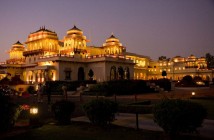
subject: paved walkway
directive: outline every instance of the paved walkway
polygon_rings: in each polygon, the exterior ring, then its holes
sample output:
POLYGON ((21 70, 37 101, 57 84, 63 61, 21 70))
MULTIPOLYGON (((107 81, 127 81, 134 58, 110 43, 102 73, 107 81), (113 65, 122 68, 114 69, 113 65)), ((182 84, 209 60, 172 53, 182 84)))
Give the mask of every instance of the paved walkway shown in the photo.
MULTIPOLYGON (((116 115, 116 119, 113 123, 113 124, 126 127, 135 128, 136 128, 136 119, 135 114, 121 113, 120 113, 116 115)), ((139 115, 139 129, 149 130, 156 131, 163 131, 163 129, 161 128, 155 123, 154 122, 151 115, 139 115)), ((214 120, 204 120, 203 126, 198 129, 199 130, 199 134, 201 137, 212 138, 214 139, 214 120)), ((72 118, 72 121, 76 121, 89 122, 88 118, 86 116, 82 116, 80 117, 72 118)))

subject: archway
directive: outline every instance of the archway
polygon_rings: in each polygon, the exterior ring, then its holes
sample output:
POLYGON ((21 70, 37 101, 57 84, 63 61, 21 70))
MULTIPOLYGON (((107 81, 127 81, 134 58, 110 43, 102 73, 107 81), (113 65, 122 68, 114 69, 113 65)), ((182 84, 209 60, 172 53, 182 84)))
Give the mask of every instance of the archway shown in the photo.
POLYGON ((84 68, 83 67, 79 67, 78 72, 78 80, 81 81, 85 80, 84 68))
POLYGON ((125 79, 129 80, 130 78, 130 72, 128 67, 125 68, 125 73, 124 73, 125 75, 125 79))
POLYGON ((116 67, 114 66, 112 66, 110 70, 110 80, 116 80, 116 67))
POLYGON ((122 67, 120 65, 118 68, 118 79, 124 79, 124 71, 122 67))

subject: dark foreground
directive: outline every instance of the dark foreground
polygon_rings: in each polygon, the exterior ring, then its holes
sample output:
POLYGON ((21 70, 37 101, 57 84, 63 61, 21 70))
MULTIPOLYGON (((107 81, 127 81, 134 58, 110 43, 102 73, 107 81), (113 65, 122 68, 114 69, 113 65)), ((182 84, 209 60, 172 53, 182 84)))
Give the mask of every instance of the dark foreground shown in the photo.
MULTIPOLYGON (((17 132, 11 133, 11 134, 1 138, 1 139, 8 140, 61 140, 164 140, 169 138, 162 132, 157 132, 144 130, 140 130, 138 131, 134 129, 112 125, 108 127, 104 127, 95 126, 89 123, 79 122, 73 122, 69 125, 61 126, 54 124, 48 124, 41 127, 28 129, 17 132)), ((194 134, 190 135, 182 135, 177 137, 176 139, 189 140, 210 140, 212 139, 208 139, 200 138, 197 134, 194 134)))

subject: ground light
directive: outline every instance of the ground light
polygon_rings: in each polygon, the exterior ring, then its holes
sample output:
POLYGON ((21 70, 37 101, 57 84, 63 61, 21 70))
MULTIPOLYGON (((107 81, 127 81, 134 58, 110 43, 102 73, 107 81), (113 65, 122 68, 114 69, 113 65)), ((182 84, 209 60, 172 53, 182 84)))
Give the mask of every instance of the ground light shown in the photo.
POLYGON ((30 116, 29 125, 33 127, 37 127, 42 125, 41 124, 39 114, 39 108, 35 106, 31 106, 30 109, 30 116))
POLYGON ((31 107, 30 110, 30 114, 33 115, 37 115, 38 113, 38 108, 36 107, 31 107))
POLYGON ((195 96, 195 92, 192 92, 192 96, 195 96))

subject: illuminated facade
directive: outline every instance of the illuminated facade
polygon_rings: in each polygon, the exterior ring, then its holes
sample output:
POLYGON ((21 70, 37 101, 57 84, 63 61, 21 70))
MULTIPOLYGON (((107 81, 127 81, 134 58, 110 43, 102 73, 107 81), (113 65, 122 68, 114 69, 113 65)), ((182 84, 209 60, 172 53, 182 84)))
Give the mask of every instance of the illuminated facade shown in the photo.
POLYGON ((167 71, 167 78, 174 80, 179 80, 186 75, 199 76, 205 79, 213 79, 213 70, 208 70, 207 67, 205 58, 197 58, 192 55, 187 58, 185 58, 178 56, 171 59, 162 58, 157 61, 152 61, 149 57, 137 54, 126 52, 126 48, 122 44, 119 39, 112 35, 99 47, 93 46, 86 46, 89 41, 80 29, 75 26, 68 31, 62 40, 59 40, 56 33, 43 27, 36 31, 29 34, 25 46, 18 41, 18 42, 12 45, 12 48, 8 51, 10 58, 5 62, 0 64, 0 80, 6 76, 10 75, 10 77, 18 76, 23 80, 29 83, 41 83, 46 81, 65 80, 69 81, 82 80, 88 80, 89 78, 88 73, 90 69, 93 70, 94 74, 93 79, 99 82, 120 79, 141 79, 145 80, 162 78, 162 71, 167 71))
POLYGON ((88 41, 84 35, 83 31, 74 26, 72 29, 68 30, 65 36, 62 41, 59 40, 56 33, 43 27, 29 35, 25 43, 27 47, 25 47, 19 42, 13 45, 11 50, 9 51, 10 59, 0 65, 1 73, 2 78, 9 75, 10 73, 11 77, 19 75, 21 79, 29 83, 41 83, 46 81, 65 80, 69 81, 80 80, 88 80, 89 78, 88 73, 90 69, 93 70, 94 74, 93 79, 100 81, 104 81, 120 79, 133 79, 134 73, 134 67, 135 63, 124 55, 125 49, 117 38, 112 34, 101 47, 87 46, 88 41))
POLYGON ((174 80, 181 80, 184 76, 189 75, 193 77, 198 76, 200 76, 203 80, 207 80, 211 81, 213 78, 214 71, 212 70, 208 70, 207 65, 206 59, 204 57, 198 58, 197 59, 194 55, 190 55, 190 56, 186 58, 179 56, 177 56, 171 59, 165 59, 167 58, 160 59, 157 61, 151 61, 148 70, 149 74, 148 79, 157 79, 162 78, 162 71, 166 71, 167 75, 166 78, 174 80))

